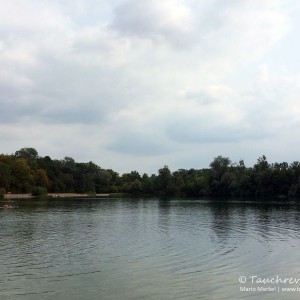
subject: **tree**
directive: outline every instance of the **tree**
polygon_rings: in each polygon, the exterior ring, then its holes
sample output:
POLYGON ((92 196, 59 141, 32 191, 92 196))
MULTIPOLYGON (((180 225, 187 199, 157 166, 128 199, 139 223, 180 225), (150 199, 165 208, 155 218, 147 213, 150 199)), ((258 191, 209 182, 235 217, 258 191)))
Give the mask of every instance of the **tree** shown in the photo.
POLYGON ((30 191, 32 183, 33 183, 33 178, 31 175, 30 168, 28 164, 26 159, 22 158, 18 158, 13 162, 11 172, 13 178, 12 179, 12 183, 13 187, 16 192, 25 192, 25 193, 30 191))
POLYGON ((172 190, 173 186, 172 185, 172 175, 170 170, 168 166, 165 165, 165 166, 158 171, 159 175, 157 177, 157 188, 159 193, 164 194, 168 194, 168 190, 172 190))
POLYGON ((144 193, 148 194, 152 194, 154 191, 154 189, 153 178, 148 176, 145 172, 142 177, 142 189, 144 193))
POLYGON ((10 166, 5 163, 0 161, 0 188, 2 188, 7 191, 9 190, 12 177, 11 176, 11 171, 10 166))
POLYGON ((128 177, 130 181, 141 180, 141 178, 140 174, 136 171, 130 171, 132 172, 128 174, 128 177))
POLYGON ((137 179, 136 179, 130 184, 129 188, 129 192, 133 194, 140 194, 142 191, 142 183, 137 179))
POLYGON ((45 170, 41 169, 38 169, 35 173, 35 185, 38 186, 46 188, 50 187, 49 186, 49 179, 45 170))
POLYGON ((36 160, 38 157, 38 151, 36 149, 27 147, 28 148, 22 148, 14 153, 17 158, 22 158, 30 160, 36 160))
POLYGON ((70 157, 65 157, 61 162, 63 167, 63 171, 66 173, 71 173, 72 175, 75 171, 76 169, 76 164, 74 159, 70 157))
POLYGON ((103 169, 100 169, 97 174, 96 179, 96 192, 98 193, 105 192, 109 192, 111 180, 112 179, 112 175, 107 171, 103 169))
POLYGON ((210 167, 212 172, 213 178, 217 180, 220 180, 222 176, 227 170, 230 164, 231 164, 231 160, 227 157, 219 156, 215 158, 214 159, 210 164, 210 167))
POLYGON ((257 159, 257 163, 254 166, 255 171, 260 172, 267 170, 269 168, 269 164, 265 155, 263 155, 257 159))
POLYGON ((57 179, 57 183, 58 191, 61 192, 67 193, 71 193, 75 191, 74 177, 73 174, 60 172, 57 179))

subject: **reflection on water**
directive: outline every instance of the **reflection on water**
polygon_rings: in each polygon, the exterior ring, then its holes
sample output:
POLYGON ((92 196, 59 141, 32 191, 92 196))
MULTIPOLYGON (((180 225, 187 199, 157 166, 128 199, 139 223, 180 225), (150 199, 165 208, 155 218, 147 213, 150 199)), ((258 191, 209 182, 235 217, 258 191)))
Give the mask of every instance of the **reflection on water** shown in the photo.
POLYGON ((161 199, 43 199, 39 200, 20 200, 12 201, 13 209, 0 211, 0 299, 167 299, 298 299, 300 294, 296 292, 285 293, 247 292, 240 292, 239 277, 256 275, 261 277, 288 276, 300 277, 299 255, 300 238, 300 207, 297 203, 243 202, 227 202, 199 200, 161 199))

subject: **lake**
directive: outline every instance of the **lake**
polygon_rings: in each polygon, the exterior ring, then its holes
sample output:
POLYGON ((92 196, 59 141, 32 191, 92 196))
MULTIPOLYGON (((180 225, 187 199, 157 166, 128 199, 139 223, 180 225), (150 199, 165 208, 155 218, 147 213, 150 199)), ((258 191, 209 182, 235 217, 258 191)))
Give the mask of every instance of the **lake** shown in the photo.
MULTIPOLYGON (((0 209, 0 300, 39 299, 71 300, 78 299, 124 300, 139 299, 151 300, 166 299, 300 299, 300 205, 296 203, 275 202, 268 200, 256 202, 252 201, 222 201, 186 199, 160 199, 156 198, 134 199, 60 199, 9 200, 13 209, 0 209)), ((0 200, 0 206, 7 202, 0 200)))

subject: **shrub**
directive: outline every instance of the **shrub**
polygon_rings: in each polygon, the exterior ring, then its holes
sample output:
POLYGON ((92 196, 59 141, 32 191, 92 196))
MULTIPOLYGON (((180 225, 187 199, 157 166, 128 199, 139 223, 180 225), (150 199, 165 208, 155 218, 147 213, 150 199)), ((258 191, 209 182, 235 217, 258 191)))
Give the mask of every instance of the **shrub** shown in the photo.
POLYGON ((5 195, 6 191, 4 188, 0 188, 0 199, 4 198, 4 193, 5 195))
POLYGON ((32 193, 33 196, 37 196, 46 195, 47 193, 47 189, 45 187, 37 186, 33 188, 32 193))

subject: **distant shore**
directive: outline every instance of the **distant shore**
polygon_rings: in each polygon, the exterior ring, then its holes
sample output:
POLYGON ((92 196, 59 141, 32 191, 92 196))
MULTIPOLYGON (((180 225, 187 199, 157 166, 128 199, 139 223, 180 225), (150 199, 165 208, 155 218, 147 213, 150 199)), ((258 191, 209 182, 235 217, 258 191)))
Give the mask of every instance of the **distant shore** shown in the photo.
MULTIPOLYGON (((46 195, 50 198, 76 198, 89 197, 91 196, 85 193, 83 194, 75 193, 49 193, 46 195)), ((32 194, 4 194, 3 200, 4 199, 29 199, 34 198, 37 196, 32 196, 32 194)), ((109 194, 95 194, 95 197, 108 197, 111 195, 109 194)))
POLYGON ((4 194, 3 197, 3 199, 29 199, 35 197, 31 195, 33 194, 4 194))
MULTIPOLYGON (((70 198, 91 197, 91 195, 85 193, 81 194, 77 193, 50 193, 49 192, 48 197, 55 198, 70 198)), ((111 195, 109 194, 96 194, 93 196, 98 197, 108 197, 111 195)))

